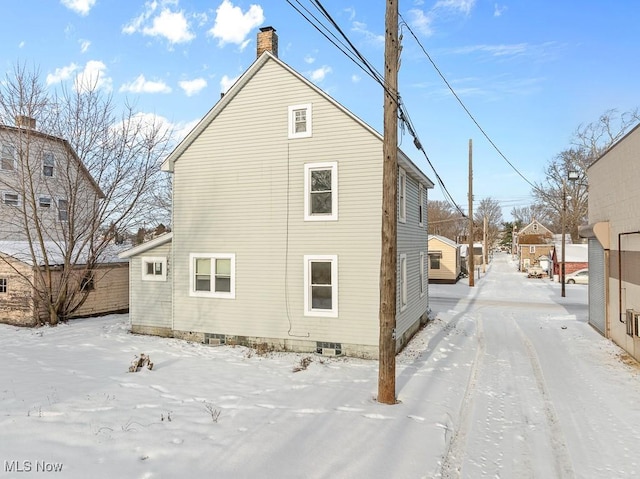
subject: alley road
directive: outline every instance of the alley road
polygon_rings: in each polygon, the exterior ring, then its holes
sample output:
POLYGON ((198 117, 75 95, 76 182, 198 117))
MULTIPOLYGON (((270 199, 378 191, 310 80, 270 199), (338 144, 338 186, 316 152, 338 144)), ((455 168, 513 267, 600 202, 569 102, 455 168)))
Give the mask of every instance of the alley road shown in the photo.
POLYGON ((466 379, 459 394, 459 414, 444 425, 446 433, 446 452, 442 459, 438 476, 445 478, 472 478, 489 477, 518 478, 615 478, 640 477, 640 384, 637 366, 623 363, 621 353, 587 324, 587 285, 567 285, 567 297, 561 298, 560 285, 547 279, 530 279, 518 272, 509 254, 497 254, 487 272, 477 280, 475 288, 470 288, 466 280, 456 285, 430 285, 430 305, 442 330, 438 343, 441 351, 450 351, 437 362, 442 371, 465 369, 466 379))

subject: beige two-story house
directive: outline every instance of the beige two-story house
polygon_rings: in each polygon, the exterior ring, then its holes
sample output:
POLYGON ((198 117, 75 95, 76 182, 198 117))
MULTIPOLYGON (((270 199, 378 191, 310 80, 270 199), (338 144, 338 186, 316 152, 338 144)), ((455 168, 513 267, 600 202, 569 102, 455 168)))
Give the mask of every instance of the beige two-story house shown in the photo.
MULTIPOLYGON (((258 58, 168 157, 162 167, 173 175, 173 232, 123 254, 131 260, 131 320, 133 332, 169 335, 209 343, 267 344, 278 349, 374 358, 378 357, 383 155, 382 136, 321 90, 278 58, 276 32, 268 26, 258 33, 258 58)), ((399 350, 426 320, 428 306, 427 279, 427 192, 434 184, 404 153, 398 151, 397 295, 396 342, 399 350)))

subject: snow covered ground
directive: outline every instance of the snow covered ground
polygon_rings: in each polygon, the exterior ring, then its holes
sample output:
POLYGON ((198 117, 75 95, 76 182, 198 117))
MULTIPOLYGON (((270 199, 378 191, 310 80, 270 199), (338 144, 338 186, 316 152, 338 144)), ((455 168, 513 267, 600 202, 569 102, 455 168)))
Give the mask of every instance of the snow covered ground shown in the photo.
POLYGON ((374 361, 278 353, 262 355, 243 347, 212 347, 175 340, 128 334, 128 315, 77 320, 54 328, 24 329, 0 325, 0 479, 47 475, 68 478, 468 478, 632 478, 640 475, 640 369, 586 323, 587 286, 568 284, 566 298, 560 298, 560 286, 545 279, 528 279, 517 271, 508 254, 499 254, 472 289, 465 280, 455 285, 430 285, 431 307, 436 317, 397 358, 397 406, 380 405, 375 401, 378 363, 374 361), (139 353, 150 355, 154 369, 128 373, 129 362, 139 353))

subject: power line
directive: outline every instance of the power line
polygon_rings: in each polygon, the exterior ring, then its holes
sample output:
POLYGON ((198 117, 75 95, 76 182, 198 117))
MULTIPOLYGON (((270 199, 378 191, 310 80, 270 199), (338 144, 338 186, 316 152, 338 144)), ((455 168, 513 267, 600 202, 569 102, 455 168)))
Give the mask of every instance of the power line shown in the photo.
POLYGON ((487 140, 498 153, 521 178, 536 190, 536 186, 523 175, 507 158, 484 130, 466 106, 442 73, 408 24, 401 15, 399 15, 402 20, 403 25, 406 27, 422 50, 434 68, 456 99, 473 122, 487 140))

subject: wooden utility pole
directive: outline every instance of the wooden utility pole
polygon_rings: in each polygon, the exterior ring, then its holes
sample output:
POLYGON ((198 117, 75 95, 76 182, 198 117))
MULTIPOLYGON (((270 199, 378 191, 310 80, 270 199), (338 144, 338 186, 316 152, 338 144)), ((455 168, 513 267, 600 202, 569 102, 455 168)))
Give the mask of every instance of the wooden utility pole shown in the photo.
POLYGON ((467 251, 469 274, 469 286, 474 288, 475 282, 474 262, 473 233, 473 186, 472 151, 472 139, 469 139, 469 166, 468 181, 469 185, 468 187, 469 191, 468 196, 468 217, 469 221, 468 252, 467 251))
POLYGON ((398 178, 397 155, 397 117, 398 103, 397 92, 398 60, 399 49, 398 42, 398 0, 387 0, 385 23, 386 34, 385 41, 385 72, 383 152, 382 242, 381 251, 379 321, 380 321, 379 346, 378 403, 396 404, 395 389, 396 372, 395 367, 396 345, 395 334, 397 301, 396 296, 397 272, 397 198, 398 178))

